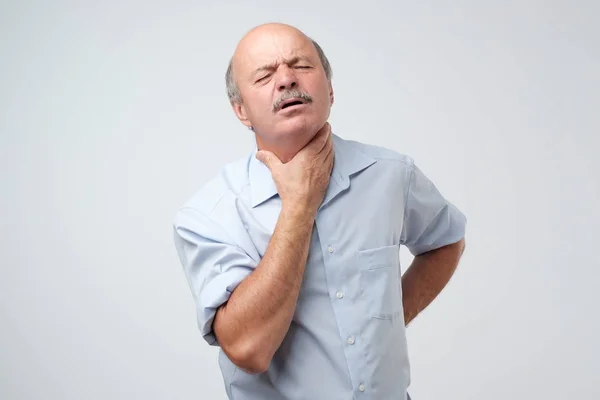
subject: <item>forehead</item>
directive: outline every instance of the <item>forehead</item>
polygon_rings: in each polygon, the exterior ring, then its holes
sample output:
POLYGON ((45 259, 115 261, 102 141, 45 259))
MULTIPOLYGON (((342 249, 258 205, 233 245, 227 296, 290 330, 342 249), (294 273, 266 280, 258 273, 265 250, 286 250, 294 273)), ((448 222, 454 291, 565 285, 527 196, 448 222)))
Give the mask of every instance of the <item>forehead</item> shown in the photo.
POLYGON ((239 72, 244 74, 251 73, 255 69, 268 64, 289 60, 295 57, 302 57, 314 60, 318 55, 310 39, 298 32, 290 31, 283 32, 269 31, 249 36, 241 42, 236 55, 237 57, 239 72))

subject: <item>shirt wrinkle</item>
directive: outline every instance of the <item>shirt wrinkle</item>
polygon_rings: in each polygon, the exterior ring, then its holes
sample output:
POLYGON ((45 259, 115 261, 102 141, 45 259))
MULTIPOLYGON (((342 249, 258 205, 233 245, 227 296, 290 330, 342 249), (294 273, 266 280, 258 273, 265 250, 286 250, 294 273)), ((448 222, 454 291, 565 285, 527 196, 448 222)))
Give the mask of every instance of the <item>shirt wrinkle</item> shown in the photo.
MULTIPOLYGON (((444 246, 465 235, 466 217, 440 193, 409 156, 385 148, 345 140, 334 134, 335 161, 331 181, 315 219, 304 275, 292 323, 268 370, 263 374, 249 374, 238 368, 220 351, 219 361, 228 397, 238 400, 349 400, 409 399, 410 371, 402 302, 400 245, 404 244, 414 255, 444 246)), ((219 346, 211 326, 219 306, 227 302, 232 292, 256 267, 266 252, 281 210, 281 201, 269 171, 253 156, 256 149, 245 158, 225 166, 220 174, 204 186, 179 210, 175 220, 175 243, 196 303, 198 326, 208 345, 219 346), (184 235, 187 229, 194 235, 184 235)))

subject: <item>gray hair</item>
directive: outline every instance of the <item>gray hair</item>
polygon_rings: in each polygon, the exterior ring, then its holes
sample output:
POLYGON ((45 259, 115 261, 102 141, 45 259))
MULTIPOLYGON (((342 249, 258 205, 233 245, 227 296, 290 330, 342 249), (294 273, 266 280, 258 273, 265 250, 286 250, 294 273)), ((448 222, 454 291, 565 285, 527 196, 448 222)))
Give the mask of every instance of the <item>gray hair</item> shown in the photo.
MULTIPOLYGON (((226 78, 226 82, 227 94, 230 102, 241 104, 242 102, 241 94, 238 86, 233 75, 233 59, 230 59, 225 78, 226 78)), ((316 41, 311 39, 312 43, 316 49, 321 63, 325 71, 326 76, 328 80, 332 80, 332 69, 330 64, 322 48, 316 41)))

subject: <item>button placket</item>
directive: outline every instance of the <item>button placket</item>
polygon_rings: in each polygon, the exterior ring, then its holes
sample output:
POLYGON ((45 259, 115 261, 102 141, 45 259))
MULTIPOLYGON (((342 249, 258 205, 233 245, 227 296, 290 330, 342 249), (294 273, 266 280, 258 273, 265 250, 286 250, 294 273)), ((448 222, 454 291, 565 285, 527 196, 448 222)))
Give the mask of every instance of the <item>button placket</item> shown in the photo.
POLYGON ((341 265, 344 255, 340 253, 340 242, 335 242, 338 238, 334 226, 325 222, 326 213, 322 213, 316 221, 323 258, 329 292, 336 319, 338 324, 341 343, 345 342, 344 351, 348 363, 350 378, 356 392, 359 392, 358 384, 364 385, 364 374, 357 368, 363 360, 363 350, 358 340, 357 330, 356 322, 353 316, 353 293, 347 291, 354 289, 346 286, 345 275, 346 261, 341 265))

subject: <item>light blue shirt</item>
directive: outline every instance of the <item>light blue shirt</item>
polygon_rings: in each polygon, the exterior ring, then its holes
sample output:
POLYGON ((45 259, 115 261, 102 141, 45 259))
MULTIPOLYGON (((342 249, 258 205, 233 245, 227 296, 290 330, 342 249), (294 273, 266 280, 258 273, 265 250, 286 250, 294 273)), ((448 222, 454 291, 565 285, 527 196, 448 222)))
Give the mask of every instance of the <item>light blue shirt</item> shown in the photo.
MULTIPOLYGON (((249 374, 238 368, 220 350, 219 361, 228 397, 237 400, 393 400, 406 399, 410 378, 401 288, 400 246, 404 245, 415 255, 459 241, 465 234, 466 217, 444 197, 408 156, 383 148, 346 140, 334 135, 334 168, 324 200, 316 216, 304 278, 292 323, 268 370, 261 374, 249 374)), ((225 166, 219 175, 201 188, 179 211, 174 220, 175 244, 195 301, 200 332, 209 344, 219 346, 211 327, 217 308, 226 302, 238 284, 256 268, 265 252, 281 210, 281 202, 269 170, 255 158, 255 148, 248 157, 225 166)))

